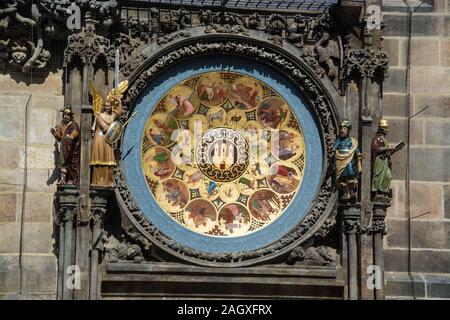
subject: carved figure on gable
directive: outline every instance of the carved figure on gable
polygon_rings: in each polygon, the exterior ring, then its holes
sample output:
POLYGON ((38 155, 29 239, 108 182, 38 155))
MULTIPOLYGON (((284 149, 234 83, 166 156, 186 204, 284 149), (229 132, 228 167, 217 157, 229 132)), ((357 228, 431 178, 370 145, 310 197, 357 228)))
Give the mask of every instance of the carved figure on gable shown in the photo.
POLYGON ((288 27, 287 28, 287 35, 288 33, 287 39, 296 46, 298 47, 302 47, 304 43, 304 38, 307 32, 308 28, 308 17, 306 17, 300 14, 298 14, 294 17, 294 21, 290 23, 288 27))
POLYGON ((260 25, 260 18, 257 12, 255 12, 248 17, 248 21, 247 26, 249 29, 258 29, 260 25))
POLYGON ((271 34, 274 35, 283 36, 283 31, 285 31, 287 23, 286 22, 285 18, 278 14, 273 14, 268 18, 267 22, 266 31, 271 34))
POLYGON ((332 58, 339 59, 339 47, 336 41, 329 39, 329 34, 325 31, 322 36, 316 43, 314 47, 317 54, 317 59, 319 64, 326 69, 326 73, 331 80, 335 79, 338 75, 338 70, 332 58))

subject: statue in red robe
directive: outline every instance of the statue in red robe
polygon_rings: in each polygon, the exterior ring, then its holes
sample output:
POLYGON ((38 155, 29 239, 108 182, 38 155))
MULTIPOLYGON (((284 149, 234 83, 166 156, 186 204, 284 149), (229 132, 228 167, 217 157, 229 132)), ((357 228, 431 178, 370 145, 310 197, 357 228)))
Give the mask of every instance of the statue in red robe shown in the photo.
POLYGON ((79 185, 80 153, 80 130, 79 126, 73 117, 73 112, 71 107, 66 107, 62 110, 63 114, 63 118, 61 123, 57 126, 51 129, 50 131, 57 141, 59 146, 60 155, 59 160, 59 165, 61 173, 61 177, 57 184, 68 184, 79 185))

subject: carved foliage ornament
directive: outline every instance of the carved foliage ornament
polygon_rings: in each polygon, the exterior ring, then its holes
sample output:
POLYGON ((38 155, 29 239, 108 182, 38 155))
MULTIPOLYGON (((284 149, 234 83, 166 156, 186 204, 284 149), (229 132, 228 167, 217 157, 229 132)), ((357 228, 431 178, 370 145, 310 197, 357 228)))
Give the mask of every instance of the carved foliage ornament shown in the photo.
POLYGON ((378 70, 384 74, 388 71, 388 64, 389 58, 388 54, 384 51, 380 50, 366 49, 349 49, 345 51, 344 63, 345 67, 345 73, 348 77, 352 72, 357 72, 363 77, 367 77, 372 78, 378 70))
POLYGON ((92 25, 88 25, 79 33, 69 36, 67 45, 66 49, 64 53, 64 67, 71 63, 74 56, 80 56, 83 63, 88 64, 92 64, 96 62, 97 57, 104 55, 107 59, 106 53, 110 45, 109 39, 100 36, 95 33, 95 29, 92 25))
MULTIPOLYGON (((132 106, 140 94, 151 81, 153 77, 165 68, 182 59, 198 55, 214 53, 220 54, 227 53, 249 56, 271 63, 291 78, 305 94, 317 116, 319 120, 324 142, 327 163, 331 163, 334 152, 334 143, 336 135, 336 125, 333 119, 333 112, 329 102, 314 81, 293 63, 287 60, 279 54, 257 46, 233 41, 188 44, 165 54, 160 58, 152 63, 132 82, 125 99, 125 106, 132 106)), ((257 259, 261 260, 272 257, 290 245, 294 245, 304 239, 305 235, 314 228, 328 210, 332 193, 331 177, 327 175, 324 179, 320 190, 314 202, 310 211, 305 218, 296 228, 273 244, 260 249, 232 254, 226 253, 212 254, 195 250, 184 246, 162 234, 144 215, 139 209, 129 190, 121 170, 117 167, 116 172, 117 195, 121 203, 125 205, 133 218, 150 236, 152 240, 178 256, 195 263, 206 264, 215 262, 224 263, 234 263, 234 265, 248 265, 257 259)), ((125 111, 129 117, 131 111, 128 107, 125 111)))
POLYGON ((19 68, 24 72, 28 72, 33 69, 42 69, 47 68, 51 57, 51 53, 46 46, 48 39, 65 39, 68 32, 65 26, 74 6, 80 7, 82 16, 97 19, 96 23, 103 29, 109 28, 113 23, 115 18, 118 14, 118 1, 114 0, 41 0, 37 1, 10 0, 6 1, 0 1, 0 46, 2 53, 0 56, 0 61, 9 65, 19 68), (30 38, 30 34, 35 35, 30 38))
POLYGON ((372 220, 372 224, 369 231, 372 233, 380 233, 385 234, 386 228, 386 223, 384 219, 382 219, 372 220))

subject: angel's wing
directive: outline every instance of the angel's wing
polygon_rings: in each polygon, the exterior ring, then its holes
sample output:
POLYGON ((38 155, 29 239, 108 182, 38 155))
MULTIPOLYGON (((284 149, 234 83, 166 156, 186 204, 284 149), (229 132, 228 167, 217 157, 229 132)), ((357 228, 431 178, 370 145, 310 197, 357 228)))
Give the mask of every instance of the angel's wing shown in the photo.
POLYGON ((96 116, 101 112, 103 104, 103 99, 101 95, 97 90, 92 80, 90 82, 90 92, 92 96, 93 100, 92 102, 93 112, 94 116, 96 116))
POLYGON ((128 88, 129 82, 128 84, 128 80, 126 80, 119 83, 118 88, 113 88, 109 93, 107 97, 107 100, 111 101, 111 102, 117 99, 121 99, 123 96, 123 95, 128 88))

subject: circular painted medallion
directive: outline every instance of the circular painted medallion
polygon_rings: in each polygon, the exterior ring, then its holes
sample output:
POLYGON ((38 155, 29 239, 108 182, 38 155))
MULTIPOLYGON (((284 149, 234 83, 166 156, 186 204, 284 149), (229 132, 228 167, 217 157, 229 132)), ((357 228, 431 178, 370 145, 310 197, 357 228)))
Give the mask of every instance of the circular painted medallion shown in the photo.
POLYGON ((212 180, 219 182, 229 182, 235 180, 245 173, 249 163, 249 149, 246 140, 235 130, 227 128, 215 128, 207 131, 202 137, 198 143, 195 150, 195 156, 196 164, 205 176, 212 180))
POLYGON ((292 202, 302 183, 305 169, 306 154, 305 141, 301 127, 291 107, 276 90, 265 83, 251 76, 229 71, 211 71, 188 78, 169 89, 153 108, 144 128, 141 150, 141 163, 148 187, 159 207, 172 219, 189 230, 202 235, 214 237, 240 237, 264 228, 279 218, 292 202))

